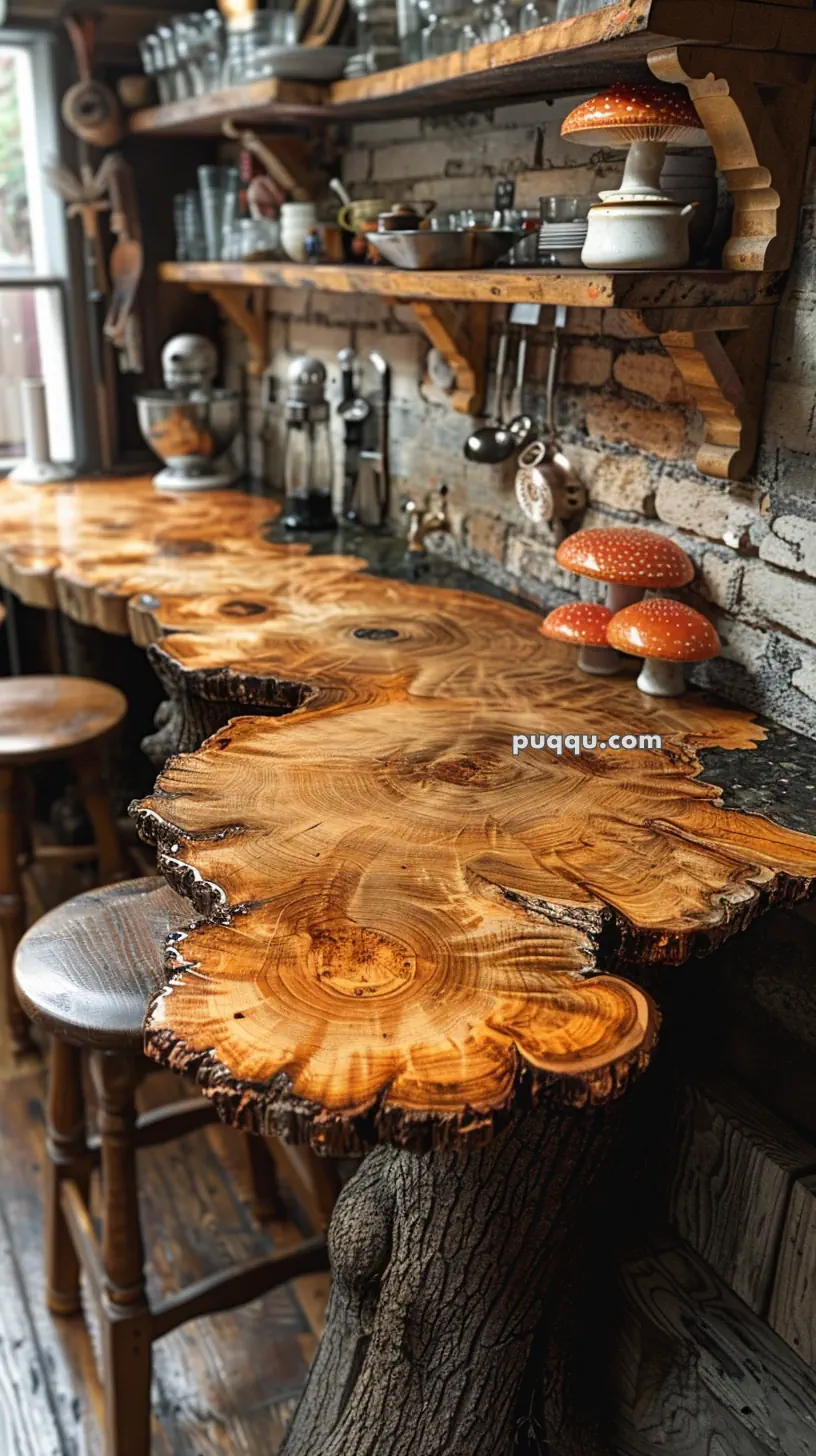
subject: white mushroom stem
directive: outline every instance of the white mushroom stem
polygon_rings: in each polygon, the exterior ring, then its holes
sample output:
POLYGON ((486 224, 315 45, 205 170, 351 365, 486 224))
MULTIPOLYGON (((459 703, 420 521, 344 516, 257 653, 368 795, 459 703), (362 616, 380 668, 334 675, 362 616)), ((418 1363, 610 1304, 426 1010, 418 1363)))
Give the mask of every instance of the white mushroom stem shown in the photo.
POLYGON ((633 142, 629 148, 620 189, 621 194, 640 193, 653 195, 660 192, 660 177, 665 159, 666 145, 665 141, 639 140, 633 142))
POLYGON ((686 687, 682 663, 662 659, 646 657, 637 680, 637 687, 645 694, 662 697, 673 697, 683 695, 686 687))
POLYGON ((607 586, 606 604, 614 614, 615 613, 641 600, 645 593, 645 588, 636 586, 610 582, 607 586))
POLYGON ((617 654, 612 648, 584 645, 579 650, 577 664, 579 669, 588 674, 595 675, 611 675, 620 672, 620 666, 617 654))

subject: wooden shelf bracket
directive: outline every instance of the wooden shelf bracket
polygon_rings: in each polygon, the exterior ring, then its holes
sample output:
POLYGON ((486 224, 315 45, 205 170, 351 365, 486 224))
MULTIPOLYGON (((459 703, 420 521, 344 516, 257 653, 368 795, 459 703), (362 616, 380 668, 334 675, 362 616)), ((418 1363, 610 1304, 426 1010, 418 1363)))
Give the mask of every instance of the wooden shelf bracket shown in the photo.
POLYGON ((732 233, 723 253, 723 267, 735 270, 775 270, 789 267, 794 247, 816 89, 816 62, 813 57, 685 45, 680 45, 648 53, 648 65, 655 76, 664 81, 685 84, 713 146, 717 162, 735 200, 732 233))
POLYGON ((661 342, 677 368, 705 421, 705 437, 697 453, 696 464, 702 473, 726 480, 741 480, 751 468, 757 447, 765 380, 775 311, 772 307, 752 309, 746 328, 727 335, 724 343, 717 331, 701 330, 660 332, 661 342))
POLYGON ((485 391, 485 373, 489 311, 489 305, 483 303, 457 304, 412 300, 411 308, 430 342, 444 358, 454 372, 455 382, 451 398, 452 408, 461 414, 478 415, 483 410, 485 391))
POLYGON ((266 289, 262 287, 243 289, 232 284, 220 286, 216 284, 194 283, 190 285, 194 291, 208 293, 228 318, 245 336, 248 350, 246 368, 248 373, 255 377, 262 375, 267 365, 269 356, 268 327, 266 304, 266 289))

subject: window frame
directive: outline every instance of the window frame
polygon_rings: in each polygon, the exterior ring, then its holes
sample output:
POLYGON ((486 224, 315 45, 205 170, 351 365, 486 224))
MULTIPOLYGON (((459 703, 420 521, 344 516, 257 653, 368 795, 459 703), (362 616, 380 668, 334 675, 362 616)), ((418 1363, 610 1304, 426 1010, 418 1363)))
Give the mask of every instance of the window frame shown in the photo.
MULTIPOLYGON (((15 50, 25 52, 30 75, 21 93, 22 126, 32 128, 36 143, 36 159, 32 167, 28 156, 26 168, 32 223, 33 265, 18 267, 0 263, 0 292, 32 292, 38 316, 38 338, 48 354, 56 350, 65 362, 59 378, 51 378, 48 394, 49 425, 54 456, 74 461, 81 432, 80 406, 75 383, 79 376, 71 356, 71 256, 68 229, 63 201, 41 176, 42 163, 59 157, 61 152, 57 97, 57 38, 46 32, 4 27, 0 32, 0 50, 15 50)), ((0 480, 18 463, 15 457, 0 456, 0 480)))

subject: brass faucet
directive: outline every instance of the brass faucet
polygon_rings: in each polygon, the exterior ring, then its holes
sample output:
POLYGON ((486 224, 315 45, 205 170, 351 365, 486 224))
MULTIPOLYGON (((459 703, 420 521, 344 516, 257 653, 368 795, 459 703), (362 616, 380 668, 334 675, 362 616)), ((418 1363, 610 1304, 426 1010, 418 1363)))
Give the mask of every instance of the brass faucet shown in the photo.
POLYGON ((448 487, 444 485, 434 494, 429 492, 422 507, 411 498, 405 503, 404 510, 408 517, 407 551, 413 553, 419 553, 425 551, 425 537, 432 532, 451 532, 451 525, 447 509, 448 487))

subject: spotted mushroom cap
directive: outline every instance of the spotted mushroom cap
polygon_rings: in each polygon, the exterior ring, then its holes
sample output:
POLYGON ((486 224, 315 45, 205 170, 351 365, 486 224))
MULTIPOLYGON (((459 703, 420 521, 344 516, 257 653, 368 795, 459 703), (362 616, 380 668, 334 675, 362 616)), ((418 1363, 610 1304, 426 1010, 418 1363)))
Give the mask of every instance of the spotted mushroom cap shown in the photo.
POLYGON ((563 541, 556 552, 556 561, 562 567, 577 574, 613 583, 652 589, 678 588, 689 583, 694 576, 694 567, 686 553, 672 541, 656 532, 637 527, 590 528, 576 532, 563 541))
POLYGON ((571 602, 555 608, 542 622, 539 630, 546 637, 579 646, 607 647, 607 626, 613 615, 609 608, 601 604, 585 602, 571 602))
POLYGON ((616 83, 600 94, 583 102, 566 117, 562 124, 562 135, 588 145, 622 146, 635 141, 646 140, 693 144, 706 144, 708 138, 688 94, 679 88, 668 88, 653 84, 616 83))
POLYGON ((608 642, 614 648, 640 657, 657 658, 677 662, 691 662, 702 661, 718 655, 720 648, 719 638, 711 623, 698 611, 674 599, 658 598, 635 603, 615 614, 608 627, 608 642))

